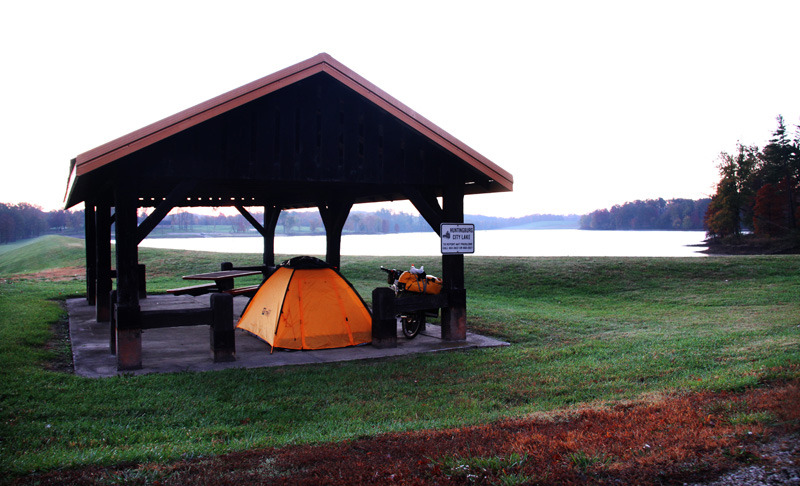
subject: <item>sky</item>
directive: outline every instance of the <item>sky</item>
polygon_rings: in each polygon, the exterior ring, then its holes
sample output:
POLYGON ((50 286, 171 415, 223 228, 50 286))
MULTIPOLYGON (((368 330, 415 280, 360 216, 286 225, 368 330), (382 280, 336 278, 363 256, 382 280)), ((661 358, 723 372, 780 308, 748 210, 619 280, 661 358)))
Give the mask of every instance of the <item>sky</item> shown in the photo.
POLYGON ((72 158, 113 139, 324 51, 512 174, 514 192, 466 197, 465 213, 515 217, 533 213, 580 214, 638 199, 707 198, 715 189, 719 153, 735 151, 737 142, 763 147, 776 127, 776 116, 783 115, 792 133, 800 120, 800 65, 797 61, 798 1, 474 1, 219 1, 5 1, 0 8, 1 153, 0 203, 28 202, 49 210, 62 208, 72 158))

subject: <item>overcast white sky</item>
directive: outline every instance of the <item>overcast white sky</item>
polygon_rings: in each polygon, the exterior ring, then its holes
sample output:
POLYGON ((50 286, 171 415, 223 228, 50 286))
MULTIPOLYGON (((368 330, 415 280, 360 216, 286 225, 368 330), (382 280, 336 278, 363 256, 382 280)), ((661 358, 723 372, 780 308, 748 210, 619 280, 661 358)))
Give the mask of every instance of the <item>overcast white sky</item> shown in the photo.
POLYGON ((800 65, 797 61, 799 1, 511 1, 297 2, 241 1, 5 1, 0 8, 1 163, 0 202, 31 202, 49 210, 62 206, 70 159, 103 143, 324 51, 513 174, 516 183, 514 193, 467 197, 465 212, 515 216, 536 213, 582 213, 637 199, 709 196, 717 179, 716 158, 721 151, 733 152, 737 141, 763 146, 775 128, 775 116, 783 114, 792 131, 800 119, 800 65))

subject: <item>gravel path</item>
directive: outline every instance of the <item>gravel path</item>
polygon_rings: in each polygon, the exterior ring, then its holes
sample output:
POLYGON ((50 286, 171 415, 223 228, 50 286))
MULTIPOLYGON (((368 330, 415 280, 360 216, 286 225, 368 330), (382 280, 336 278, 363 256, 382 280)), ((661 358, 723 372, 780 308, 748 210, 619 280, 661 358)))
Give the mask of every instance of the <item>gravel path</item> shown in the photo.
POLYGON ((771 463, 764 465, 746 466, 727 474, 712 482, 706 483, 694 483, 688 486, 728 486, 732 485, 745 486, 800 485, 800 435, 791 435, 768 443, 759 447, 756 453, 771 463))

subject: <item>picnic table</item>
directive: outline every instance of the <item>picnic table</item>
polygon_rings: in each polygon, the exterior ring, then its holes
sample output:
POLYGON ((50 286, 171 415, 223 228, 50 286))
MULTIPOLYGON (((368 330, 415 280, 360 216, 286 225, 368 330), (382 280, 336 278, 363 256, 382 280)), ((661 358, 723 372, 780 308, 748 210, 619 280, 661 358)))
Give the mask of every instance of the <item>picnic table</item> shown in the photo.
POLYGON ((224 270, 199 274, 183 276, 183 280, 210 281, 208 283, 168 290, 167 292, 177 295, 185 294, 192 295, 200 295, 211 292, 222 292, 235 293, 234 279, 236 278, 261 274, 263 272, 256 270, 224 270))
POLYGON ((214 281, 217 288, 222 291, 229 290, 234 288, 234 279, 236 278, 254 275, 260 275, 261 271, 251 270, 221 270, 223 271, 218 271, 193 275, 184 276, 183 280, 195 280, 214 281))

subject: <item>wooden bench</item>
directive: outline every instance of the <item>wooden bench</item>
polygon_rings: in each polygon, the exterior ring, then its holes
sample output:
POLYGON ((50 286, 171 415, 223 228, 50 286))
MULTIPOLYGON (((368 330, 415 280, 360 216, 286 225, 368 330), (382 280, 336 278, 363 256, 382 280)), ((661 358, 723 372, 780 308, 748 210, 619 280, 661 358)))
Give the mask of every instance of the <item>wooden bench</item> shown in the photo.
POLYGON ((186 295, 197 296, 212 292, 218 289, 215 283, 206 283, 197 285, 178 288, 168 289, 166 292, 175 295, 186 295))
POLYGON ((224 292, 233 296, 244 295, 249 297, 253 297, 257 292, 261 285, 253 285, 250 286, 232 289, 224 291, 224 292))
POLYGON ((451 298, 447 291, 437 294, 414 294, 397 297, 392 289, 385 287, 380 287, 373 290, 372 295, 372 345, 378 348, 397 348, 397 314, 405 312, 424 311, 430 309, 437 309, 447 307, 451 298))
MULTIPOLYGON (((211 326, 210 339, 210 345, 214 362, 228 362, 235 361, 235 333, 233 311, 233 297, 223 293, 213 293, 210 297, 210 306, 199 308, 144 310, 138 310, 138 324, 136 328, 140 330, 203 325, 211 326)), ((112 354, 117 354, 117 320, 116 289, 112 293, 112 310, 109 329, 110 333, 110 346, 112 354)))

